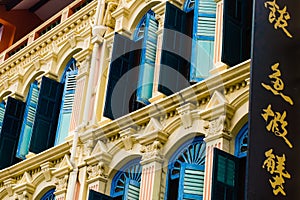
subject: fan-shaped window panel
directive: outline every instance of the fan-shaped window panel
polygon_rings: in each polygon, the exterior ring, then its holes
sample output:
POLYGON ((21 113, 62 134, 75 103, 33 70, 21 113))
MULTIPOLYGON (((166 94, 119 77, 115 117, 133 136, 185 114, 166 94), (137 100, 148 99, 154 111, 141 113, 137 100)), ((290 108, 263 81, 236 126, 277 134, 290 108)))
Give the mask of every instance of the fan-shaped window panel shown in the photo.
POLYGON ((51 189, 44 194, 41 198, 41 200, 55 200, 55 194, 54 196, 55 189, 53 189, 55 188, 51 189))
POLYGON ((140 164, 140 159, 135 159, 126 164, 124 167, 122 167, 114 177, 112 181, 112 185, 111 196, 114 197, 121 197, 118 199, 139 199, 139 185, 141 181, 142 166, 140 164))
POLYGON ((245 157, 247 155, 248 147, 248 123, 241 128, 241 129, 236 137, 235 144, 235 155, 238 157, 245 157))
POLYGON ((173 155, 170 160, 168 170, 167 186, 166 199, 202 199, 203 196, 205 164, 206 146, 204 141, 202 137, 198 137, 193 140, 191 140, 182 145, 173 155))

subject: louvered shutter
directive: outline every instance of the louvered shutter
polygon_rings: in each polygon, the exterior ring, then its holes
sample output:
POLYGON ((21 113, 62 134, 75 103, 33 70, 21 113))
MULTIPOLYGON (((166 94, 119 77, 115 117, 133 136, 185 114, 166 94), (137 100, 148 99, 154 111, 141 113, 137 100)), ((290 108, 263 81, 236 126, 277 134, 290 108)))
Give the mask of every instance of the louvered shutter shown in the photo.
POLYGON ((220 200, 218 199, 227 200, 237 200, 238 188, 238 183, 239 163, 239 159, 236 157, 223 151, 216 148, 215 147, 214 152, 213 170, 212 187, 212 199, 220 200))
POLYGON ((25 105, 26 104, 21 101, 8 97, 7 103, 3 120, 3 124, 0 135, 0 169, 2 169, 10 166, 13 164, 17 163, 19 161, 16 157, 16 153, 20 134, 25 106, 25 105))
POLYGON ((126 181, 124 193, 123 198, 123 200, 139 200, 140 187, 140 183, 137 181, 129 179, 126 180, 126 181))
POLYGON ((203 198, 204 178, 204 167, 203 165, 199 165, 183 163, 181 165, 180 173, 179 186, 178 199, 180 200, 187 199, 191 199, 200 200, 203 198))
POLYGON ((189 32, 187 24, 189 24, 187 20, 188 18, 186 13, 175 6, 168 2, 166 4, 165 18, 163 35, 163 39, 160 70, 159 79, 158 91, 159 91, 167 95, 169 95, 189 86, 189 79, 190 65, 189 61, 191 56, 191 38, 187 35, 189 32))
POLYGON ((0 133, 3 125, 3 121, 5 112, 5 103, 3 100, 0 104, 0 133))
POLYGON ((88 200, 113 200, 113 198, 104 194, 97 192, 93 190, 89 190, 89 195, 88 200))
POLYGON ((114 44, 113 48, 109 74, 108 79, 106 97, 104 111, 104 116, 111 119, 115 119, 124 115, 141 107, 141 105, 136 102, 136 94, 138 75, 138 64, 140 60, 140 56, 141 42, 135 42, 126 37, 116 33, 114 39, 114 44))
POLYGON ((43 77, 42 80, 40 91, 38 99, 38 103, 36 113, 36 115, 33 127, 32 136, 30 144, 30 151, 34 153, 39 153, 53 146, 54 144, 57 126, 60 108, 62 96, 63 89, 63 85, 60 83, 50 79, 46 77, 43 77))
POLYGON ((77 70, 73 71, 71 71, 66 73, 66 77, 63 94, 59 119, 59 120, 56 133, 56 139, 55 144, 59 144, 63 142, 68 135, 70 124, 70 122, 72 111, 74 100, 76 86, 76 82, 77 70))
POLYGON ((223 28, 223 40, 222 55, 221 60, 229 66, 233 66, 237 64, 250 58, 251 44, 251 37, 252 15, 252 0, 224 0, 223 28))
POLYGON ((149 103, 148 99, 152 97, 152 95, 154 72, 156 55, 157 37, 158 24, 154 16, 147 12, 146 17, 145 28, 144 33, 143 44, 141 52, 141 59, 139 73, 138 87, 137 96, 137 101, 138 101, 145 104, 149 104, 149 103))
POLYGON ((209 72, 213 67, 214 43, 215 32, 216 16, 216 2, 213 0, 195 0, 194 22, 193 31, 193 44, 191 74, 190 81, 195 82, 199 81, 209 76, 209 72))
POLYGON ((38 101, 39 90, 38 88, 38 84, 36 81, 31 84, 27 98, 26 103, 26 104, 22 126, 19 140, 18 144, 18 148, 16 156, 19 158, 23 159, 27 158, 25 156, 28 154, 29 150, 30 141, 32 133, 33 124, 35 119, 36 110, 38 101))

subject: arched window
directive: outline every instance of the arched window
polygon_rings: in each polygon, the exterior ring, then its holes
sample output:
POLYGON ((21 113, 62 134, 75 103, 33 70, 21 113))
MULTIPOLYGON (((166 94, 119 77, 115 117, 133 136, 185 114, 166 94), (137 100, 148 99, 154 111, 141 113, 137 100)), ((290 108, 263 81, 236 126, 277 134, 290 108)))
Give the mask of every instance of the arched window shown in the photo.
POLYGON ((44 194, 41 198, 40 200, 55 200, 55 194, 54 196, 55 188, 54 188, 52 189, 51 189, 44 194))
POLYGON ((141 108, 146 105, 150 104, 149 99, 152 95, 156 54, 158 24, 154 16, 154 12, 150 10, 143 16, 135 30, 133 40, 122 35, 116 33, 114 39, 111 62, 110 65, 106 96, 104 111, 104 116, 111 119, 115 119, 129 113, 141 108))
POLYGON ((39 88, 38 82, 34 81, 31 85, 27 97, 22 126, 20 134, 16 156, 24 160, 29 151, 36 153, 39 153, 51 147, 55 144, 61 144, 68 135, 69 128, 72 109, 76 85, 77 68, 75 59, 71 58, 66 67, 60 83, 46 77, 43 77, 39 88))
POLYGON ((139 198, 140 183, 141 181, 142 166, 140 164, 140 159, 135 159, 126 164, 125 166, 120 169, 114 177, 112 181, 111 192, 111 196, 118 200, 128 200, 126 199, 138 200, 139 198))
POLYGON ((235 155, 240 158, 243 157, 247 156, 248 146, 248 123, 246 123, 241 129, 237 135, 236 137, 235 144, 235 155))
POLYGON ((167 186, 166 199, 180 199, 178 200, 187 199, 202 199, 203 195, 204 177, 205 154, 206 150, 206 145, 201 136, 187 142, 180 147, 173 155, 170 160, 168 168, 167 182, 167 186))

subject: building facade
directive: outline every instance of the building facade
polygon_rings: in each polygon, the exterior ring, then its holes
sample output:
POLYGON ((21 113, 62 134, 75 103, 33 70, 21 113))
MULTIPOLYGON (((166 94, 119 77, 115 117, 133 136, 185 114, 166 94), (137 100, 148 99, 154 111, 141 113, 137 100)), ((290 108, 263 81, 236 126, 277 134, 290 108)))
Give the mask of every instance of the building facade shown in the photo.
POLYGON ((0 109, 0 199, 58 200, 115 199, 169 200, 178 199, 243 199, 247 150, 249 85, 250 73, 250 49, 252 1, 226 0, 73 0, 64 5, 48 6, 50 16, 43 19, 34 13, 48 4, 33 5, 27 12, 16 9, 23 3, 1 5, 0 18, 0 109), (24 24, 16 23, 14 19, 22 15, 24 24), (28 19, 32 19, 27 30, 23 26, 28 19))

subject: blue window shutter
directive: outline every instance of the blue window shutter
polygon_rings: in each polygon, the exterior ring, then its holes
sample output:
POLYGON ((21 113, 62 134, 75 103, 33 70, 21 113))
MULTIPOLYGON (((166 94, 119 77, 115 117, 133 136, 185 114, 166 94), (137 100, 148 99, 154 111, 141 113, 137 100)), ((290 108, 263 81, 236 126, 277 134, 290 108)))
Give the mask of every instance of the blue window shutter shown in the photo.
POLYGON ((215 147, 214 152, 213 170, 212 187, 212 199, 233 200, 237 200, 239 176, 239 159, 236 157, 223 151, 216 148, 215 147))
POLYGON ((27 158, 25 156, 28 154, 29 150, 29 146, 32 133, 33 124, 35 119, 35 115, 38 101, 39 90, 38 88, 38 84, 36 81, 31 84, 28 95, 27 97, 25 110, 24 115, 20 136, 18 144, 18 148, 16 156, 19 158, 23 159, 27 158))
POLYGON ((126 180, 126 181, 124 193, 123 198, 123 200, 129 200, 127 199, 134 200, 139 200, 140 187, 140 183, 138 181, 129 179, 128 177, 126 180))
POLYGON ((71 71, 66 73, 66 79, 64 87, 63 95, 62 100, 60 112, 58 125, 57 129, 56 138, 55 144, 59 144, 63 142, 68 135, 69 128, 70 126, 70 122, 72 111, 74 100, 76 86, 76 82, 77 70, 73 71, 71 71))
POLYGON ((221 60, 229 66, 233 66, 237 64, 250 58, 251 42, 251 37, 252 15, 252 8, 253 0, 224 0, 223 27, 223 40, 222 55, 221 60))
POLYGON ((30 151, 34 153, 39 153, 53 146, 54 144, 55 137, 57 126, 60 108, 63 89, 63 85, 57 82, 46 77, 43 77, 42 79, 40 91, 38 99, 38 103, 36 113, 36 115, 33 127, 31 140, 30 145, 30 151))
POLYGON ((192 59, 191 57, 192 62, 190 76, 191 81, 194 82, 200 81, 209 76, 209 72, 213 67, 214 43, 215 32, 216 12, 216 4, 214 0, 195 0, 194 22, 193 31, 193 44, 192 59))
POLYGON ((113 200, 113 198, 104 194, 97 192, 93 190, 89 190, 89 195, 88 200, 113 200))
POLYGON ((5 112, 5 103, 3 100, 0 104, 0 133, 3 125, 3 121, 5 112))
POLYGON ((158 24, 154 16, 147 12, 146 17, 145 28, 144 33, 143 44, 141 52, 141 58, 139 74, 138 86, 137 97, 137 101, 138 101, 144 104, 149 104, 149 100, 152 96, 153 83, 156 55, 157 39, 157 35, 156 33, 158 29, 158 24))
POLYGON ((104 111, 104 116, 113 119, 120 117, 124 115, 141 107, 141 105, 136 102, 136 93, 138 77, 138 68, 134 68, 139 65, 140 57, 141 41, 135 42, 126 37, 116 33, 114 39, 114 44, 113 48, 107 87, 106 97, 104 111))
POLYGON ((19 137, 22 124, 23 116, 25 107, 25 103, 21 101, 9 97, 7 101, 3 122, 3 124, 0 135, 0 169, 6 168, 7 167, 20 161, 16 158, 16 154, 19 137))
POLYGON ((186 13, 175 6, 168 2, 167 1, 166 6, 165 17, 162 48, 159 81, 158 91, 159 91, 167 95, 169 95, 189 86, 190 61, 191 53, 191 39, 187 34, 190 32, 188 28, 187 24, 189 24, 187 20, 188 18, 186 13))
POLYGON ((181 165, 180 174, 179 187, 178 198, 179 200, 188 199, 202 200, 203 196, 204 180, 204 167, 203 165, 199 165, 183 163, 181 165))

